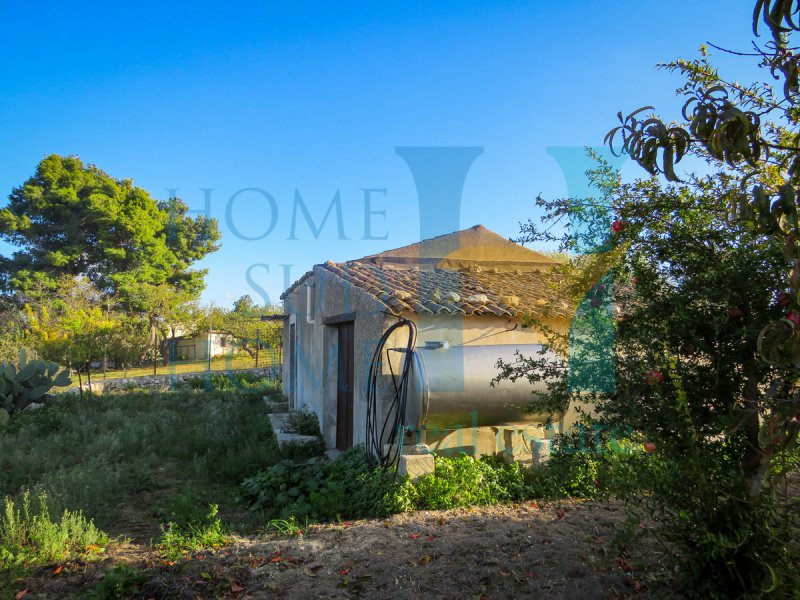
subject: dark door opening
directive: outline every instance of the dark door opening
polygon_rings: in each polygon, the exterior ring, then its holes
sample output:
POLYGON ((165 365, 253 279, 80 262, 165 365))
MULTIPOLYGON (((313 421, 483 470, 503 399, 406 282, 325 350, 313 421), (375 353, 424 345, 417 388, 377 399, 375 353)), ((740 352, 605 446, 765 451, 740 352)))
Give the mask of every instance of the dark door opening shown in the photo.
POLYGON ((291 407, 295 408, 297 404, 296 396, 297 392, 296 387, 298 363, 296 353, 296 324, 291 324, 289 328, 289 371, 290 375, 289 380, 289 394, 288 394, 291 407))
POLYGON ((346 322, 337 326, 338 332, 338 365, 337 388, 336 437, 336 448, 343 451, 353 446, 353 439, 354 394, 353 390, 354 372, 354 322, 346 322))

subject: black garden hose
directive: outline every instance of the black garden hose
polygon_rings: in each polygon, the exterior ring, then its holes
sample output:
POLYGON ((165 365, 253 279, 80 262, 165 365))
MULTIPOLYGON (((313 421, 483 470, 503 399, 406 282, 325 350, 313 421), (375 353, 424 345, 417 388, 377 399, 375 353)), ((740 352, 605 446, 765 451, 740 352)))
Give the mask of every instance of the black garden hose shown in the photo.
POLYGON ((384 332, 377 344, 370 366, 367 389, 366 446, 368 456, 373 465, 378 464, 386 470, 396 465, 399 460, 403 438, 408 383, 417 333, 416 325, 412 321, 401 319, 384 332), (378 392, 385 351, 392 378, 394 393, 381 428, 378 428, 378 392), (385 347, 392 334, 400 328, 408 328, 408 336, 401 369, 398 378, 392 369, 388 354, 393 349, 385 347), (382 441, 387 434, 385 453, 382 441))

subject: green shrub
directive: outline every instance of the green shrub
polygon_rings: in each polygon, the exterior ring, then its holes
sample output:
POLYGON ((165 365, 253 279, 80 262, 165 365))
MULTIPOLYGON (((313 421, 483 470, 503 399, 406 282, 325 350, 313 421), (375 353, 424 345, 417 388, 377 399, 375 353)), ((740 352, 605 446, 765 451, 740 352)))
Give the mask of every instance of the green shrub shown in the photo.
POLYGON ((426 509, 440 509, 518 501, 529 496, 530 489, 526 482, 527 470, 517 463, 505 464, 500 458, 488 457, 476 460, 466 455, 452 458, 436 456, 436 473, 421 478, 416 484, 396 476, 396 472, 370 467, 363 448, 357 447, 344 452, 332 464, 317 458, 301 463, 284 461, 245 481, 242 486, 243 493, 255 509, 262 509, 271 518, 306 518, 317 521, 330 521, 338 519, 379 517, 398 512, 426 509))
POLYGON ((533 496, 545 498, 606 498, 610 496, 627 498, 642 487, 645 474, 654 472, 660 459, 655 455, 648 455, 641 444, 627 438, 616 438, 608 434, 601 436, 587 435, 588 428, 579 428, 575 431, 557 436, 549 461, 529 473, 529 483, 533 496))
POLYGON ((319 457, 323 455, 326 449, 326 446, 320 435, 314 442, 287 442, 282 445, 280 450, 280 454, 283 459, 299 462, 303 462, 312 458, 319 457))
POLYGON ((10 571, 20 567, 25 568, 53 562, 59 562, 79 556, 87 556, 103 551, 109 540, 106 534, 96 528, 93 522, 85 518, 81 512, 64 511, 59 521, 51 519, 45 496, 39 496, 36 508, 31 506, 29 494, 25 493, 22 498, 21 509, 9 498, 5 498, 3 515, 0 519, 0 567, 10 571))
POLYGON ((246 480, 242 485, 243 494, 252 504, 252 508, 263 510, 270 518, 306 518, 317 521, 328 521, 343 518, 376 517, 387 514, 393 491, 397 486, 392 473, 384 473, 382 469, 370 467, 363 448, 355 447, 344 452, 332 463, 320 458, 313 458, 304 462, 285 460, 246 480))
POLYGON ((349 449, 341 454, 330 466, 325 480, 320 488, 312 492, 310 496, 314 505, 318 507, 323 520, 381 517, 397 511, 394 507, 395 502, 394 498, 401 482, 394 471, 385 471, 379 467, 371 467, 362 446, 349 449))
POLYGON ((477 505, 487 505, 519 501, 528 496, 529 492, 526 482, 526 470, 518 463, 507 464, 499 457, 484 457, 477 460, 463 453, 456 457, 445 457, 435 456, 436 468, 434 473, 421 477, 415 484, 408 481, 403 482, 395 497, 395 505, 406 510, 449 509, 459 507, 477 505))
POLYGON ((311 513, 310 494, 320 488, 327 474, 328 466, 322 459, 313 458, 303 462, 285 460, 244 481, 242 485, 242 493, 251 503, 253 509, 264 510, 268 515, 276 517, 288 517, 311 513))

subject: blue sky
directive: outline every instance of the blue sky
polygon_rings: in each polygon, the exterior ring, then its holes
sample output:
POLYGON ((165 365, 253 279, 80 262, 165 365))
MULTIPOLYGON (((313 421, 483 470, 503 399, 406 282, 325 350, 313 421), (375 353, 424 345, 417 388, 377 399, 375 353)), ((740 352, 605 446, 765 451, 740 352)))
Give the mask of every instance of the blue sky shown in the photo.
MULTIPOLYGON (((119 178, 130 178, 160 199, 174 189, 195 211, 206 211, 220 220, 223 248, 200 263, 209 270, 204 301, 225 305, 244 293, 276 302, 288 279, 293 281, 315 263, 346 260, 419 240, 419 214, 412 172, 395 151, 396 146, 480 146, 484 149, 468 173, 462 197, 460 226, 481 223, 506 237, 517 234, 519 221, 537 216, 534 197, 565 195, 565 180, 547 147, 601 145, 605 132, 615 125, 616 113, 654 103, 664 115, 676 115, 681 103, 673 94, 681 80, 653 67, 659 61, 692 56, 703 41, 746 50, 753 2, 586 2, 565 0, 561 2, 246 3, 137 3, 131 7, 109 3, 2 3, 0 11, 5 33, 0 38, 0 191, 3 197, 33 173, 36 163, 48 153, 74 154, 119 178), (316 238, 301 214, 296 220, 295 239, 289 239, 296 192, 318 225, 338 189, 346 239, 340 239, 333 214, 316 238), (373 240, 365 239, 363 188, 386 189, 373 195, 371 225, 373 240), (275 212, 262 192, 274 199, 275 212)), ((717 55, 717 62, 729 76, 746 80, 753 71, 743 61, 717 55)), ((623 173, 640 174, 628 164, 623 173)))

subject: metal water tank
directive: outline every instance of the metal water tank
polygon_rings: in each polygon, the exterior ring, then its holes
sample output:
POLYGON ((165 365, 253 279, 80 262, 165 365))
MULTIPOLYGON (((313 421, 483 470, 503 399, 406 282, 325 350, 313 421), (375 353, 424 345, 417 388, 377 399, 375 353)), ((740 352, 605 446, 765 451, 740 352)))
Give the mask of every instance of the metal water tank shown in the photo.
POLYGON ((532 414, 524 411, 532 399, 532 392, 547 390, 542 382, 532 385, 525 377, 514 382, 504 380, 494 386, 489 383, 498 375, 497 361, 502 358, 507 364, 515 361, 517 351, 526 357, 540 358, 542 344, 512 345, 453 346, 429 344, 428 347, 416 348, 413 354, 406 406, 406 426, 418 429, 424 426, 428 430, 446 430, 477 426, 496 426, 521 423, 534 423, 546 421, 547 414, 532 414))

